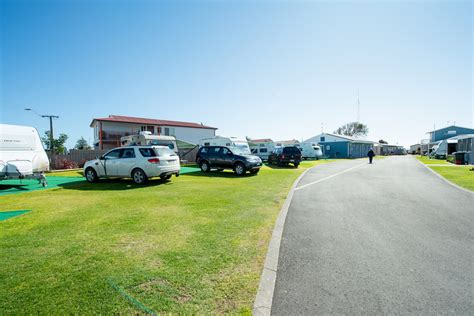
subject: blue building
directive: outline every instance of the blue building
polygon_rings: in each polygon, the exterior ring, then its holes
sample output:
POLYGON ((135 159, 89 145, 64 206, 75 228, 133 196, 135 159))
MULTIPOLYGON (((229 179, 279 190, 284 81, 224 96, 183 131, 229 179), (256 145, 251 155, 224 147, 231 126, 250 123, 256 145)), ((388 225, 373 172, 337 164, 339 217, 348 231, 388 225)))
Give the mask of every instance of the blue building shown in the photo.
POLYGON ((359 158, 366 157, 369 150, 374 148, 375 142, 342 135, 326 133, 323 133, 304 141, 309 142, 318 143, 321 147, 324 156, 331 158, 359 158))
POLYGON ((447 127, 431 131, 426 134, 430 134, 430 143, 434 143, 443 140, 457 136, 469 134, 474 134, 474 129, 462 127, 452 125, 447 127))

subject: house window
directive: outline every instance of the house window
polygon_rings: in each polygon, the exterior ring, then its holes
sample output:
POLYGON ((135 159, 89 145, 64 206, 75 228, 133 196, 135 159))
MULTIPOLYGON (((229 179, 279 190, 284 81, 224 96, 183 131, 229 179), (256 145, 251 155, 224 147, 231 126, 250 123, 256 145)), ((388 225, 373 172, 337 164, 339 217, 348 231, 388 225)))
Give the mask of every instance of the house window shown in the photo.
POLYGON ((164 130, 164 135, 167 136, 175 136, 175 130, 176 129, 172 128, 165 127, 164 130))
POLYGON ((321 136, 320 139, 321 142, 324 142, 325 140, 325 136, 321 136))
POLYGON ((154 131, 154 126, 146 125, 142 126, 141 127, 141 131, 148 131, 152 133, 153 135, 154 131))

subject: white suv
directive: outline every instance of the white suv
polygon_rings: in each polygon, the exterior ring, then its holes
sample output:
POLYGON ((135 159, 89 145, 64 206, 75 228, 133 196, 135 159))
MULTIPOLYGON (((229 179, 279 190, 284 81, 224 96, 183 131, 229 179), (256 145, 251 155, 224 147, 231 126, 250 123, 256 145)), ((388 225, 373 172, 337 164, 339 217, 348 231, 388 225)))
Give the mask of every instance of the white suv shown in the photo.
POLYGON ((173 174, 179 177, 180 167, 179 158, 174 151, 165 146, 129 146, 112 149, 97 159, 86 162, 84 166, 84 174, 88 182, 95 182, 100 178, 131 178, 136 184, 142 184, 152 177, 159 177, 164 180, 170 179, 173 174))

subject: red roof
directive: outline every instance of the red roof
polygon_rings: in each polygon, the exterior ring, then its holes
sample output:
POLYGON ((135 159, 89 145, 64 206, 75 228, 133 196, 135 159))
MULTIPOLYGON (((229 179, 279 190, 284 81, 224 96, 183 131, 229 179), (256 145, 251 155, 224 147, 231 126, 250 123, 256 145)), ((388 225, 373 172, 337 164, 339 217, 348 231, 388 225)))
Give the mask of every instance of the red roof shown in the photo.
POLYGON ((109 115, 109 117, 103 118, 94 118, 90 125, 92 128, 94 121, 107 121, 112 122, 131 123, 149 125, 171 126, 182 127, 196 128, 213 129, 217 130, 217 128, 197 123, 176 121, 164 120, 144 118, 124 116, 113 115, 109 115))
POLYGON ((251 139, 250 141, 253 143, 262 143, 269 142, 273 142, 272 139, 266 138, 268 139, 251 139))

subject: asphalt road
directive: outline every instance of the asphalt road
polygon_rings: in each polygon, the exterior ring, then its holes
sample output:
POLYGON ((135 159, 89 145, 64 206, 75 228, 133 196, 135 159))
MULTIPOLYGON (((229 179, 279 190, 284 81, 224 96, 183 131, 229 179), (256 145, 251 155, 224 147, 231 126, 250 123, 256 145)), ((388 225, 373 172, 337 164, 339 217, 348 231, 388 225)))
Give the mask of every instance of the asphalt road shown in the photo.
POLYGON ((463 191, 448 184, 427 170, 412 157, 391 157, 377 161, 372 165, 360 160, 341 162, 318 166, 307 173, 300 183, 293 197, 287 217, 283 234, 271 314, 280 315, 351 314, 474 314, 474 258, 473 254, 474 236, 474 194, 463 191))

